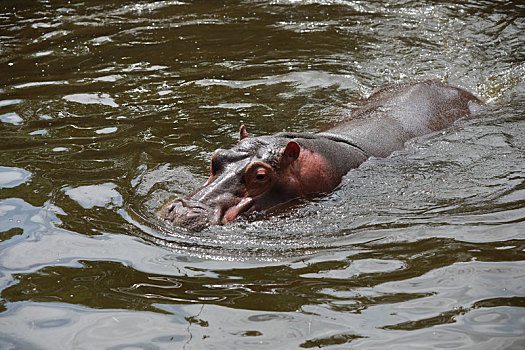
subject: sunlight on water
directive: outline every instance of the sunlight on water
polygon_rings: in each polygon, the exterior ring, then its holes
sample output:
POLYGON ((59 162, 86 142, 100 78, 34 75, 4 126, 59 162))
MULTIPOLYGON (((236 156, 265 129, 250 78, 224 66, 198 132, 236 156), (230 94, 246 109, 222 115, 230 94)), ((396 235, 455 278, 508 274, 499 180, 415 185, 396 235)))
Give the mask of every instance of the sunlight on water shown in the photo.
POLYGON ((518 2, 455 2, 291 0, 227 2, 144 1, 72 2, 60 1, 30 3, 11 1, 1 2, 0 173, 0 348, 181 348, 192 349, 223 348, 258 349, 335 348, 369 349, 444 348, 521 349, 525 347, 523 252, 525 212, 525 136, 524 109, 525 83, 523 6, 518 2), (407 142, 405 148, 384 159, 373 158, 348 173, 337 190, 268 215, 255 215, 224 226, 212 226, 196 234, 158 219, 158 210, 167 200, 183 196, 202 185, 210 174, 210 158, 216 148, 229 148, 237 142, 241 123, 252 137, 282 132, 320 132, 347 118, 360 99, 387 84, 432 78, 469 90, 489 102, 448 129, 407 142))

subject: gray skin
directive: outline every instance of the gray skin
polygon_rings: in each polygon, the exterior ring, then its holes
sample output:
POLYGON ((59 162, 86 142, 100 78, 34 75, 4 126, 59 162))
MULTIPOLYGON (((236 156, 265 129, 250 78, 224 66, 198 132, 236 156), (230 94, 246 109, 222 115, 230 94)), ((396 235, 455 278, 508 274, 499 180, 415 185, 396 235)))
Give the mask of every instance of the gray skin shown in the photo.
POLYGON ((229 150, 218 149, 212 156, 210 178, 202 187, 184 197, 170 201, 161 208, 158 217, 193 231, 198 231, 210 225, 229 223, 238 217, 255 212, 267 212, 299 198, 306 198, 335 189, 349 170, 356 168, 370 157, 386 157, 394 151, 402 149, 407 140, 444 129, 460 118, 471 114, 473 109, 484 102, 467 91, 434 81, 425 81, 395 85, 384 88, 374 93, 352 112, 350 118, 336 126, 318 134, 294 133, 279 133, 271 136, 249 137, 243 125, 241 129, 239 143, 229 150))

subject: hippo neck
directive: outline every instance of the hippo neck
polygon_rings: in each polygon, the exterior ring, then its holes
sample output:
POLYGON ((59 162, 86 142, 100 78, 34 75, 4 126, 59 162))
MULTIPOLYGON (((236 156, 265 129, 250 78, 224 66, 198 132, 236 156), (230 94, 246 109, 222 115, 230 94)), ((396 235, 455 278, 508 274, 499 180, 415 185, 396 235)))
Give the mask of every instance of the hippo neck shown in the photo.
POLYGON ((369 156, 362 146, 356 141, 344 136, 331 133, 325 132, 314 134, 306 133, 286 132, 282 132, 275 135, 277 137, 292 139, 320 140, 328 140, 336 143, 337 144, 346 146, 362 154, 365 158, 369 158, 369 156))
POLYGON ((342 177, 352 169, 356 168, 368 158, 367 153, 361 148, 350 140, 333 134, 280 133, 274 136, 281 138, 294 140, 304 149, 294 167, 294 171, 302 186, 302 193, 305 194, 317 193, 330 191, 340 184, 342 177))

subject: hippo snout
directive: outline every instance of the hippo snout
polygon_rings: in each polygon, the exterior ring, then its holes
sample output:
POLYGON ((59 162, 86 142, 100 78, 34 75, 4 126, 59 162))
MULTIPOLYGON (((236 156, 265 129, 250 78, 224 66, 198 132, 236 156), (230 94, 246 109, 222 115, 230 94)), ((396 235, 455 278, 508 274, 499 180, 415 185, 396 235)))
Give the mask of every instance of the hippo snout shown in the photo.
POLYGON ((201 203, 191 201, 184 199, 178 199, 166 204, 161 210, 159 214, 160 217, 169 221, 178 226, 194 231, 199 231, 210 225, 217 224, 219 220, 214 220, 213 209, 201 203))

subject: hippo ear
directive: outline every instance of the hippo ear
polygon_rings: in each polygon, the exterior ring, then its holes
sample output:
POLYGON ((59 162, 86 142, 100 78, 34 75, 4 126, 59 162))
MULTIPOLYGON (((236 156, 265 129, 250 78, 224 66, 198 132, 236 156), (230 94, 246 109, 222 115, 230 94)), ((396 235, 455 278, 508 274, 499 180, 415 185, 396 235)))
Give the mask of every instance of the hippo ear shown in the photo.
POLYGON ((247 134, 246 127, 243 125, 241 125, 240 130, 240 136, 239 140, 242 140, 249 137, 248 132, 247 134))
POLYGON ((280 164, 281 168, 283 168, 289 165, 299 157, 300 151, 300 147, 298 143, 294 141, 289 141, 286 146, 282 149, 280 159, 280 164))

